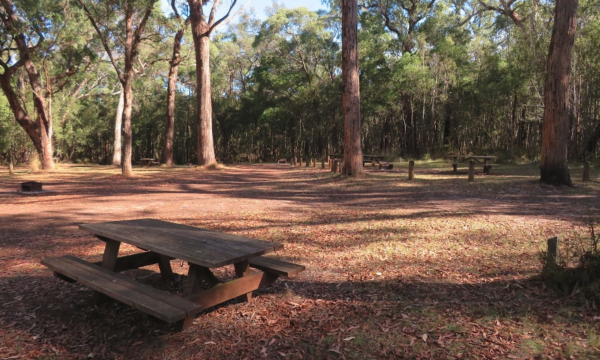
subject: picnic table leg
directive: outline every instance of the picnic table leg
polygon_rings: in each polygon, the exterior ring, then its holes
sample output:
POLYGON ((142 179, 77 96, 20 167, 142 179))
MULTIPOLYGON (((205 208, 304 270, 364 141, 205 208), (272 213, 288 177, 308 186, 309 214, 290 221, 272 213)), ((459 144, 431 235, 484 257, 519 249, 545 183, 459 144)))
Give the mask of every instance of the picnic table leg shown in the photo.
MULTIPOLYGON (((106 238, 101 239, 105 242, 105 248, 102 259, 101 266, 111 271, 115 271, 116 266, 117 262, 118 254, 120 248, 121 242, 106 238)), ((105 302, 110 301, 111 298, 104 294, 96 291, 95 290, 93 299, 94 303, 98 305, 105 302)))
POLYGON ((170 257, 163 255, 159 255, 159 261, 158 263, 161 275, 161 277, 165 280, 173 280, 173 274, 170 262, 170 257))
POLYGON ((210 285, 213 286, 219 283, 219 281, 209 269, 195 264, 189 263, 189 269, 187 278, 186 283, 184 287, 184 296, 191 295, 200 291, 202 287, 202 281, 206 282, 210 285))
MULTIPOLYGON (((247 260, 237 263, 234 264, 236 274, 238 278, 242 278, 242 277, 250 275, 250 272, 249 261, 247 260)), ((238 299, 244 302, 250 302, 252 299, 252 292, 250 292, 245 294, 238 297, 238 299)))

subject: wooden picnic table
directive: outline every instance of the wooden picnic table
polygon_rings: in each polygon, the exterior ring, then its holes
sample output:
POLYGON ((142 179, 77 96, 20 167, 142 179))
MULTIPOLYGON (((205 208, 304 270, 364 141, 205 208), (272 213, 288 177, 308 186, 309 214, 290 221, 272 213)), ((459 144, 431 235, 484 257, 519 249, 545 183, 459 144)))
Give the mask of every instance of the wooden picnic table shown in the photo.
POLYGON ((166 321, 177 324, 180 330, 190 327, 195 315, 203 310, 235 298, 246 301, 252 300, 252 291, 270 284, 280 276, 292 276, 304 270, 303 266, 282 261, 261 255, 283 249, 281 244, 152 219, 141 219, 79 225, 80 229, 90 232, 106 243, 101 262, 92 263, 70 256, 44 259, 42 263, 54 271, 56 276, 64 280, 80 282, 97 291, 97 300, 105 300, 106 295, 166 321), (182 297, 168 294, 118 273, 124 271, 154 264, 158 264, 162 278, 168 279, 174 276, 169 262, 173 259, 188 261, 189 269, 182 297), (233 264, 237 278, 221 284, 210 269, 222 267, 233 264), (122 257, 118 256, 121 243, 131 244, 143 250, 143 252, 122 257), (263 271, 250 272, 250 267, 263 271))
POLYGON ((469 155, 450 155, 452 162, 453 170, 456 174, 458 164, 466 162, 474 161, 483 165, 484 174, 489 174, 491 167, 495 164, 491 164, 498 158, 495 156, 491 156, 469 155))
MULTIPOLYGON (((365 163, 371 163, 374 167, 376 163, 380 165, 381 161, 385 158, 385 156, 375 155, 364 155, 363 153, 363 165, 364 167, 365 163)), ((344 154, 330 154, 329 157, 331 159, 343 159, 344 154)))
POLYGON ((144 167, 148 167, 153 165, 156 162, 155 159, 151 158, 141 158, 140 161, 140 165, 144 167))

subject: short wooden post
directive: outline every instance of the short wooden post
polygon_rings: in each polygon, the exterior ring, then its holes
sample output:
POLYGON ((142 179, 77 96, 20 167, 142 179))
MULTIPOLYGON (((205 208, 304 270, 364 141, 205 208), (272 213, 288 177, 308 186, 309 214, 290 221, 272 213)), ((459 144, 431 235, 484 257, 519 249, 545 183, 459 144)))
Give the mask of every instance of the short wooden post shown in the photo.
POLYGON ((340 173, 341 175, 343 166, 343 162, 341 159, 338 164, 338 173, 340 173))
POLYGON ((325 169, 325 160, 326 159, 322 158, 322 165, 321 163, 322 169, 325 169))
POLYGON ((299 157, 299 166, 302 167, 302 157, 299 157))
POLYGON ((557 265, 558 249, 558 237, 554 237, 547 240, 547 257, 546 266, 552 266, 552 267, 557 265))
POLYGON ((408 180, 414 180, 414 162, 412 159, 410 162, 409 160, 408 176, 408 180))
POLYGON ((329 166, 329 170, 332 171, 333 171, 333 159, 329 158, 328 160, 329 166))
POLYGON ((316 166, 317 163, 316 158, 311 159, 313 160, 313 168, 316 168, 317 164, 316 166))
POLYGON ((13 164, 11 160, 9 163, 9 175, 13 175, 13 164))
POLYGON ((583 178, 582 181, 585 182, 589 181, 590 171, 590 165, 589 161, 585 161, 584 164, 583 174, 583 178))
POLYGON ((457 166, 458 164, 456 163, 454 163, 452 164, 453 168, 453 172, 456 173, 457 173, 457 166))
POLYGON ((334 160, 333 161, 332 169, 331 171, 335 173, 337 172, 338 162, 338 160, 336 159, 334 160))
POLYGON ((307 167, 309 167, 311 162, 311 158, 309 157, 307 157, 306 166, 307 167))
POLYGON ((474 180, 474 169, 475 169, 474 165, 475 165, 473 160, 472 159, 469 163, 469 169, 468 178, 468 182, 473 182, 474 180))
POLYGON ((296 166, 297 165, 297 161, 296 157, 293 157, 293 166, 296 166))

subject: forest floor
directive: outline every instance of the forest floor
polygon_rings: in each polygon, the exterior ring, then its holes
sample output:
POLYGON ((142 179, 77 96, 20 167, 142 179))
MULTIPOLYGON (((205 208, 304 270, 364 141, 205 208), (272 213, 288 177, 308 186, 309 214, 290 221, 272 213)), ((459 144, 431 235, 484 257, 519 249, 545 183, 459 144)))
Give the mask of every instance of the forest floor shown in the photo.
MULTIPOLYGON (((574 188, 540 185, 537 165, 500 165, 485 177, 478 168, 474 183, 467 183, 466 168, 454 175, 448 162, 417 162, 415 181, 407 181, 406 163, 394 165, 402 170, 382 171, 367 167, 366 175, 353 180, 318 168, 293 168, 288 165, 265 164, 229 166, 215 172, 183 167, 136 168, 136 178, 123 178, 114 167, 88 165, 60 165, 57 171, 33 174, 23 167, 10 177, 5 169, 0 170, 0 359, 367 359, 600 358, 600 311, 579 296, 562 297, 544 285, 539 276, 541 268, 539 254, 549 237, 559 236, 563 243, 589 240, 589 225, 600 208, 598 173, 593 172, 593 182, 580 183, 581 167, 572 169, 574 188), (273 256, 307 266, 307 270, 296 277, 278 280, 273 286, 256 292, 256 300, 250 303, 230 302, 200 314, 190 329, 180 332, 130 307, 116 303, 90 306, 92 292, 84 286, 62 282, 40 263, 41 258, 71 254, 92 261, 100 260, 104 244, 76 227, 80 223, 110 221, 137 218, 155 218, 283 243, 285 247, 273 256), (43 196, 18 196, 19 182, 37 180, 55 193, 43 196)), ((182 291, 182 275, 165 284, 154 266, 128 272, 134 278, 177 293, 182 291)), ((185 275, 188 266, 173 260, 173 271, 185 275)), ((225 268, 215 272, 225 278, 233 276, 233 269, 225 268)), ((125 252, 134 253, 134 247, 124 246, 125 252)))

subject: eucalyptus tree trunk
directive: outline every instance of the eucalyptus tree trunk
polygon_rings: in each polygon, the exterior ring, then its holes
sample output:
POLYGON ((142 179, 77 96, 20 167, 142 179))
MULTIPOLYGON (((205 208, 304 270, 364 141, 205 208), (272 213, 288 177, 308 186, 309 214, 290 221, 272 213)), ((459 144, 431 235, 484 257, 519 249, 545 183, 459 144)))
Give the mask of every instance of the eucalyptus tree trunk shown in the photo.
POLYGON ((122 141, 121 137, 122 131, 122 123, 124 103, 124 88, 120 82, 120 88, 121 88, 117 110, 115 119, 114 140, 114 148, 112 164, 115 166, 121 166, 121 156, 122 146, 121 148, 122 141))
POLYGON ((173 144, 174 128, 175 106, 176 84, 178 73, 178 68, 181 61, 180 51, 181 49, 181 42, 185 29, 183 28, 176 33, 174 40, 172 57, 170 64, 168 77, 167 100, 167 109, 165 119, 165 131, 162 155, 162 163, 168 166, 173 166, 173 144))
POLYGON ((342 0, 342 63, 343 97, 344 135, 344 149, 343 172, 347 175, 357 176, 363 172, 363 163, 361 143, 361 126, 360 103, 359 81, 358 66, 358 40, 357 36, 358 10, 357 0, 342 0))
POLYGON ((198 164, 199 166, 215 164, 216 161, 212 128, 212 111, 211 90, 209 61, 210 51, 210 40, 209 35, 210 27, 208 23, 204 20, 202 16, 198 16, 192 12, 190 15, 191 19, 195 51, 196 67, 197 95, 196 99, 198 115, 198 123, 197 142, 198 164))
POLYGON ((578 0, 557 0, 555 7, 555 17, 554 24, 547 61, 547 72, 545 85, 543 127, 541 174, 541 182, 562 185, 572 185, 568 165, 569 119, 568 115, 569 97, 569 84, 570 80, 572 51, 576 32, 578 0))

